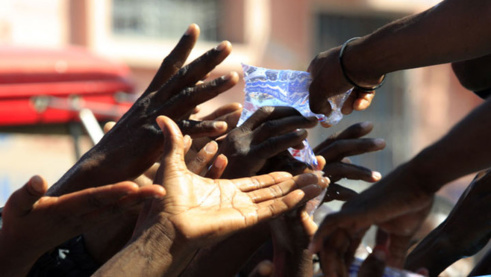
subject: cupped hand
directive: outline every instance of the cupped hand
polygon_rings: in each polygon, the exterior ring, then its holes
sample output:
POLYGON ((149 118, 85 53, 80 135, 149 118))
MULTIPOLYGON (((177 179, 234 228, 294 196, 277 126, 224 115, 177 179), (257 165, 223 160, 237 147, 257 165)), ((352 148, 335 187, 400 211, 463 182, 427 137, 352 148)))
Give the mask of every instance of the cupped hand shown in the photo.
POLYGON ((45 180, 38 176, 34 176, 25 185, 10 196, 2 212, 3 227, 0 231, 0 267, 3 273, 11 272, 13 276, 26 274, 32 264, 45 252, 71 238, 97 225, 118 215, 126 210, 142 203, 144 199, 160 197, 164 196, 164 190, 158 186, 148 186, 140 189, 135 183, 126 182, 94 188, 84 190, 58 197, 51 197, 45 196, 48 186, 45 180), (20 274, 14 274, 14 270, 19 270, 20 274))
POLYGON ((200 247, 215 242, 236 231, 250 227, 257 223, 281 214, 296 207, 319 194, 327 185, 326 180, 314 174, 306 174, 294 177, 287 173, 278 172, 260 176, 230 180, 224 179, 215 180, 201 177, 189 171, 184 162, 183 138, 179 129, 173 121, 166 117, 159 117, 157 120, 164 133, 165 139, 165 149, 156 183, 161 183, 166 191, 166 198, 154 201, 143 210, 135 231, 136 236, 143 233, 150 226, 164 222, 171 226, 178 235, 176 239, 183 239, 188 243, 200 247))
POLYGON ((340 212, 329 215, 324 219, 314 237, 310 247, 313 254, 321 251, 323 271, 326 276, 347 276, 349 266, 353 259, 354 254, 365 233, 372 224, 376 224, 384 231, 388 233, 390 239, 388 264, 391 265, 403 262, 410 239, 420 226, 431 208, 434 192, 425 190, 421 183, 425 180, 411 169, 411 165, 407 163, 399 167, 382 180, 346 202, 340 212), (391 258, 395 261, 391 264, 391 258))
POLYGON ((239 79, 237 73, 233 72, 211 81, 197 84, 203 78, 229 55, 231 51, 231 46, 229 42, 223 42, 186 66, 182 67, 195 44, 199 34, 199 28, 195 25, 191 25, 174 49, 163 61, 151 84, 124 116, 118 122, 102 139, 98 144, 86 153, 78 163, 50 190, 50 194, 57 195, 81 189, 90 181, 90 185, 97 186, 124 180, 129 180, 140 175, 154 163, 162 153, 163 144, 161 132, 155 122, 158 115, 165 115, 178 122, 183 132, 195 136, 219 135, 226 131, 227 127, 226 122, 206 121, 198 122, 187 119, 197 105, 214 97, 235 85, 239 79))
POLYGON ((231 131, 226 137, 220 146, 219 152, 223 154, 228 158, 229 162, 223 176, 226 178, 232 178, 252 176, 259 172, 266 163, 268 159, 286 150, 291 147, 303 147, 302 142, 307 136, 307 132, 302 128, 311 128, 315 126, 318 121, 314 118, 304 118, 296 109, 289 107, 273 107, 267 106, 259 109, 240 126, 231 131))
POLYGON ((314 148, 314 153, 323 157, 326 163, 323 169, 325 176, 329 177, 332 183, 344 178, 355 180, 361 180, 369 182, 379 181, 381 177, 380 173, 361 166, 355 165, 350 163, 347 157, 381 150, 385 148, 385 141, 379 138, 375 139, 362 137, 370 133, 374 125, 370 122, 361 122, 350 126, 343 131, 330 137, 314 148))

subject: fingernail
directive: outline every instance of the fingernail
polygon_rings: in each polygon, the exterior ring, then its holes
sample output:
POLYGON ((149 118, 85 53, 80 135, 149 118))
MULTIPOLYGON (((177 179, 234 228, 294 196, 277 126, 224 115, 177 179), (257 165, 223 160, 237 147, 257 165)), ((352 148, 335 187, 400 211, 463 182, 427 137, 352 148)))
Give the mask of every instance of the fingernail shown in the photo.
POLYGON ((36 175, 32 177, 30 181, 31 185, 31 188, 36 192, 40 194, 44 194, 45 192, 44 193, 43 181, 41 177, 37 175, 36 175))
POLYGON ((216 153, 217 149, 217 143, 213 141, 212 141, 208 143, 207 143, 204 149, 206 153, 211 154, 212 154, 216 153))
POLYGON ((215 47, 215 50, 219 51, 223 51, 228 45, 229 43, 228 41, 224 41, 222 42, 215 47))
POLYGON ((221 158, 217 158, 214 163, 213 165, 218 169, 222 169, 225 165, 225 160, 221 158))
POLYGON ((363 129, 367 128, 371 126, 372 126, 372 122, 368 121, 364 121, 366 122, 362 122, 360 125, 363 129))
POLYGON ((218 121, 213 123, 213 127, 216 129, 223 130, 227 128, 227 123, 223 121, 218 121))
POLYGON ((374 144, 377 146, 382 147, 380 146, 385 146, 385 140, 380 138, 378 138, 374 140, 374 144))
POLYGON ((194 23, 190 25, 189 25, 185 33, 183 34, 185 35, 189 35, 193 32, 191 31, 197 27, 197 24, 194 23))
POLYGON ((379 181, 382 177, 381 173, 376 171, 372 171, 372 177, 373 179, 378 181, 378 179, 379 181))

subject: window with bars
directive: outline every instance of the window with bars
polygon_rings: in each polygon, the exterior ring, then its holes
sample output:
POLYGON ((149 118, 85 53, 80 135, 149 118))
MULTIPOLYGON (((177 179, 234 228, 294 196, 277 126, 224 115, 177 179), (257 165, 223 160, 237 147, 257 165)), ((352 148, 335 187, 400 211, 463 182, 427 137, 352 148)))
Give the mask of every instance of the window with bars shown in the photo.
POLYGON ((114 35, 129 36, 134 36, 163 39, 180 37, 190 23, 197 23, 200 27, 201 33, 200 38, 209 41, 218 41, 222 39, 220 33, 219 23, 220 13, 220 0, 141 0, 137 1, 133 0, 112 0, 112 32, 114 35))

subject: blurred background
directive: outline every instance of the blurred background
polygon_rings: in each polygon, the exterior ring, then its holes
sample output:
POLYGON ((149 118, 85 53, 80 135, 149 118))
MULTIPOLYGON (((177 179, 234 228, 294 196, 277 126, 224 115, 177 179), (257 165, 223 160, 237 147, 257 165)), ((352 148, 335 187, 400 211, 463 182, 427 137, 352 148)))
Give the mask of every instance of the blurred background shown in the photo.
MULTIPOLYGON (((240 63, 277 69, 305 70, 313 57, 319 52, 341 44, 349 38, 366 34, 395 19, 424 10, 440 2, 436 0, 175 0, 0 0, 0 207, 16 188, 22 185, 34 174, 40 174, 53 184, 92 144, 80 122, 80 107, 92 107, 100 123, 118 117, 146 87, 163 59, 173 47, 190 23, 197 23, 201 29, 201 36, 189 60, 193 59, 225 39, 233 43, 232 55, 216 69, 210 78, 214 78, 233 70, 241 73, 240 63), (56 97, 45 97, 52 91, 57 91, 56 97), (14 91, 22 91, 22 97, 15 95, 14 91)), ((353 162, 379 171, 384 175, 434 141, 482 101, 472 93, 463 89, 453 74, 449 64, 423 68, 392 73, 387 76, 386 84, 378 91, 372 106, 366 111, 346 116, 340 124, 329 129, 317 128, 310 132, 309 139, 314 146, 328 136, 354 123, 369 120, 376 124, 370 136, 386 138, 387 146, 383 151, 352 158, 353 162)), ((234 101, 243 102, 243 80, 237 86, 203 106, 202 113, 206 114, 222 104, 234 101)), ((452 183, 439 193, 454 203, 471 178, 466 177, 452 183)), ((367 184, 349 183, 361 190, 367 184)))

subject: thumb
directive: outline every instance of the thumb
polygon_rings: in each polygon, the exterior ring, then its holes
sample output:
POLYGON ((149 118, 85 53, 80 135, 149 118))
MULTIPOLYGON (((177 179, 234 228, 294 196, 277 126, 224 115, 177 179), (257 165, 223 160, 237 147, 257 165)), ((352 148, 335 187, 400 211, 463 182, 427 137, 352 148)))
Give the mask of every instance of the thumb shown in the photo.
POLYGON ((186 170, 187 168, 185 164, 184 157, 184 139, 182 134, 179 128, 175 122, 169 118, 165 116, 159 116, 157 119, 157 123, 162 131, 164 136, 164 151, 162 157, 162 161, 161 166, 166 171, 170 169, 179 170, 186 170))
POLYGON ((48 186, 46 181, 42 177, 35 175, 21 188, 14 192, 8 200, 5 206, 7 210, 12 209, 12 213, 17 216, 22 216, 30 212, 34 204, 46 193, 48 186))

